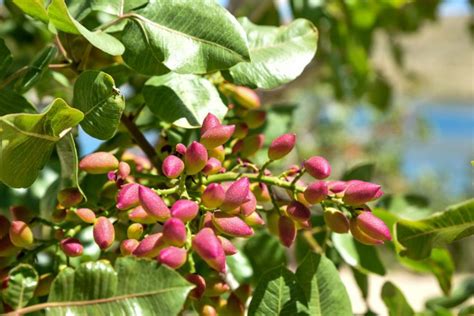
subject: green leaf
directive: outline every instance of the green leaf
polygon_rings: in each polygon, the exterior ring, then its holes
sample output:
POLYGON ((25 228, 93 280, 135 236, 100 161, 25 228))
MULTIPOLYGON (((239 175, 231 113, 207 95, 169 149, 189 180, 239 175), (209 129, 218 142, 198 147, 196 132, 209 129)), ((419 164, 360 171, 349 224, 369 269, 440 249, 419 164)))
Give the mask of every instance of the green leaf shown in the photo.
POLYGON ((432 248, 464 238, 474 233, 474 199, 473 199, 448 207, 445 212, 439 213, 425 219, 416 221, 402 220, 396 223, 396 239, 401 246, 400 255, 408 257, 412 259, 418 260, 426 258, 430 256, 432 248))
POLYGON ((9 49, 8 48, 5 44, 5 42, 1 37, 0 39, 0 79, 6 74, 12 62, 12 56, 9 49))
POLYGON ((350 180, 354 180, 369 181, 372 179, 375 169, 375 164, 371 163, 363 163, 365 164, 360 164, 346 171, 345 172, 342 177, 342 180, 346 181, 350 180))
POLYGON ((141 7, 147 4, 149 0, 93 0, 90 6, 92 10, 104 12, 113 15, 120 16, 139 7, 141 7))
POLYGON ((250 262, 254 272, 254 281, 258 281, 262 274, 268 270, 282 265, 286 265, 287 261, 285 251, 283 247, 277 238, 263 230, 258 232, 250 239, 246 243, 243 250, 250 262))
POLYGON ((332 234, 332 240, 336 249, 347 264, 358 269, 363 272, 366 273, 372 272, 381 275, 385 275, 385 268, 381 260, 375 247, 362 244, 357 241, 349 234, 332 234))
POLYGON ((79 163, 77 151, 73 135, 69 133, 64 137, 57 143, 56 148, 60 162, 61 166, 61 172, 59 189, 61 190, 67 188, 77 188, 81 193, 85 198, 85 196, 81 189, 79 184, 78 167, 79 163))
POLYGON ((122 40, 126 48, 123 58, 130 67, 141 73, 152 75, 162 74, 166 70, 161 64, 178 73, 188 73, 201 74, 223 69, 227 69, 240 62, 249 60, 249 55, 245 33, 238 21, 227 11, 213 0, 176 1, 156 0, 150 0, 149 4, 136 12, 123 31, 122 40))
POLYGON ((108 263, 101 261, 83 263, 75 270, 68 268, 62 271, 55 280, 52 285, 48 303, 30 307, 31 310, 38 310, 47 309, 47 315, 177 315, 182 308, 189 292, 194 287, 173 270, 159 264, 154 260, 146 260, 129 257, 117 258, 115 269, 108 263))
POLYGON ((70 107, 61 99, 55 99, 46 109, 42 114, 11 114, 0 117, 0 138, 1 142, 0 153, 0 180, 11 187, 28 187, 34 182, 40 171, 47 162, 55 145, 70 129, 78 124, 83 118, 83 113, 70 107))
POLYGON ((16 84, 16 88, 21 92, 24 92, 28 90, 38 82, 42 77, 44 73, 48 70, 48 66, 53 58, 56 56, 57 50, 56 46, 48 46, 38 55, 29 67, 27 71, 20 81, 16 84))
POLYGON ((46 2, 43 0, 13 0, 13 3, 17 6, 24 12, 32 17, 41 21, 45 23, 48 23, 49 19, 47 11, 44 4, 46 2))
POLYGON ((303 290, 308 303, 310 315, 333 315, 335 316, 352 315, 352 311, 350 299, 340 278, 337 270, 331 261, 324 256, 319 255, 315 253, 308 253, 308 254, 296 271, 296 278, 298 283, 303 290))
POLYGON ((240 63, 230 69, 229 72, 224 74, 227 78, 236 84, 269 89, 274 88, 291 81, 298 77, 313 58, 317 50, 318 33, 316 28, 310 21, 302 19, 297 19, 288 25, 279 27, 263 26, 259 26, 252 23, 246 18, 239 20, 246 31, 249 44, 251 61, 240 63))
POLYGON ((450 296, 442 296, 433 298, 426 301, 425 306, 429 309, 435 311, 446 309, 450 309, 460 305, 472 298, 474 295, 474 277, 471 275, 462 280, 461 282, 453 291, 450 296))
POLYGON ((381 295, 382 299, 387 307, 390 316, 410 316, 414 315, 414 311, 405 298, 403 294, 392 282, 387 282, 383 285, 381 295))
POLYGON ((35 290, 38 283, 38 275, 34 268, 27 264, 20 264, 9 272, 8 279, 9 277, 8 285, 2 292, 3 300, 14 309, 18 309, 27 305, 29 301, 33 296, 35 290))
POLYGON ((124 98, 120 95, 120 91, 116 88, 113 78, 109 75, 101 71, 90 70, 82 73, 77 79, 74 86, 74 96, 73 103, 74 107, 80 110, 84 113, 84 119, 80 124, 88 134, 96 138, 104 140, 112 138, 116 132, 125 106, 124 98))
POLYGON ((53 25, 59 30, 68 33, 82 35, 95 47, 111 55, 122 55, 125 49, 121 42, 111 35, 99 30, 92 32, 90 31, 72 17, 68 10, 64 0, 52 0, 48 8, 48 15, 53 25))
POLYGON ((12 90, 2 89, 0 92, 0 116, 8 114, 25 112, 30 113, 36 113, 35 107, 25 98, 21 95, 12 90))
POLYGON ((249 306, 248 316, 259 315, 263 316, 270 315, 309 315, 306 305, 307 305, 305 296, 301 288, 297 283, 295 275, 285 267, 281 266, 273 269, 264 274, 261 278, 256 288, 249 306))
POLYGON ((170 73, 166 75, 151 78, 146 82, 143 90, 143 94, 147 105, 156 116, 163 121, 168 122, 180 127, 187 128, 195 128, 200 127, 204 119, 209 112, 222 119, 227 112, 227 108, 220 97, 218 92, 211 82, 204 78, 194 75, 182 75, 174 73, 170 73))

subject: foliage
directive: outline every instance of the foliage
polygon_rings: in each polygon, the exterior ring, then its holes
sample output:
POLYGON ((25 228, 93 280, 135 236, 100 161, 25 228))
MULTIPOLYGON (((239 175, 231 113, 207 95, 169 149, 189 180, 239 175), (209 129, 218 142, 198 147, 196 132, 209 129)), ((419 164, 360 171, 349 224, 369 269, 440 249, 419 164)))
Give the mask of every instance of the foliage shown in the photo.
MULTIPOLYGON (((0 215, 0 278, 2 282, 0 310, 10 315, 33 312, 55 315, 107 314, 142 315, 175 315, 185 312, 230 315, 352 315, 351 302, 337 271, 342 264, 349 264, 363 293, 367 297, 369 273, 389 274, 376 248, 384 247, 409 269, 435 275, 446 297, 426 303, 429 310, 447 310, 463 303, 472 291, 472 282, 450 293, 454 266, 448 250, 436 248, 473 234, 473 200, 450 207, 440 215, 407 218, 384 198, 375 209, 372 202, 384 195, 380 185, 371 182, 376 167, 370 162, 345 171, 340 182, 335 179, 331 164, 321 156, 304 155, 297 165, 284 165, 300 138, 291 131, 295 104, 274 106, 262 103, 258 89, 277 89, 314 70, 314 65, 321 67, 315 74, 324 82, 330 82, 335 96, 344 99, 366 98, 380 110, 388 107, 391 93, 389 83, 370 65, 369 57, 375 32, 380 29, 392 35, 417 30, 424 20, 433 18, 437 1, 343 1, 316 5, 310 1, 291 1, 295 21, 280 27, 273 5, 238 19, 214 0, 61 1, 9 0, 0 12, 8 18, 0 31, 0 209, 9 208, 8 216, 0 215), (104 141, 95 152, 80 158, 76 137, 79 133, 104 141), (295 257, 299 265, 295 272, 289 271, 295 257)), ((391 315, 409 315, 415 313, 395 284, 385 283, 381 295, 391 315)), ((392 36, 393 57, 401 63, 397 37, 392 36)), ((244 1, 241 12, 255 9, 254 4, 244 1)))

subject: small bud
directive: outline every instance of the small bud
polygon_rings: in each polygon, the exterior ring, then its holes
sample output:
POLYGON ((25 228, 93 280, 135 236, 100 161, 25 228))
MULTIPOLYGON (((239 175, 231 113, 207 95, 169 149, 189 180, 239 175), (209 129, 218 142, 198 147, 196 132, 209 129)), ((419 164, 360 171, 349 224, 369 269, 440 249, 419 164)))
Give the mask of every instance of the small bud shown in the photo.
POLYGON ((226 270, 225 254, 221 243, 217 237, 212 229, 208 228, 203 228, 195 235, 192 242, 192 246, 194 250, 209 266, 219 272, 225 272, 226 270))
POLYGON ((353 237, 358 241, 364 244, 369 245, 376 245, 383 244, 383 241, 369 236, 362 231, 357 223, 356 219, 351 219, 350 222, 350 230, 353 237))
POLYGON ((304 166, 307 172, 313 177, 317 179, 323 179, 328 178, 331 172, 331 167, 329 163, 325 158, 318 156, 313 156, 304 162, 304 166))
POLYGON ((200 299, 203 295, 205 291, 206 287, 206 283, 205 279, 201 276, 197 274, 190 274, 186 276, 187 281, 188 281, 196 286, 195 287, 189 294, 190 298, 196 299, 200 299))
POLYGON ((215 227, 221 232, 227 235, 235 237, 251 237, 254 233, 252 228, 244 222, 241 218, 237 216, 233 216, 226 214, 222 212, 215 212, 212 219, 215 227))
POLYGON ((263 183, 254 183, 251 187, 251 189, 258 202, 264 203, 272 201, 271 200, 271 198, 270 193, 267 186, 263 183))
POLYGON ((278 226, 278 230, 279 238, 281 242, 284 246, 289 248, 293 243, 295 241, 297 230, 296 232, 296 227, 294 221, 290 218, 285 216, 281 216, 279 217, 278 226))
POLYGON ((253 213, 256 209, 257 203, 257 201, 254 195, 251 191, 249 191, 247 197, 247 199, 248 201, 244 203, 240 206, 240 213, 244 216, 248 216, 253 213))
POLYGON ((327 196, 329 192, 328 193, 328 188, 326 183, 322 181, 316 181, 308 186, 304 192, 304 198, 308 203, 312 204, 316 204, 322 202, 327 196))
POLYGON ((249 215, 244 217, 243 218, 244 222, 248 224, 250 226, 261 226, 265 224, 264 220, 262 218, 258 212, 254 212, 249 215))
POLYGON ((198 312, 199 315, 202 316, 216 316, 218 315, 216 310, 215 307, 214 307, 210 305, 206 304, 202 306, 198 312))
POLYGON ((350 205, 359 205, 364 204, 370 201, 377 199, 383 195, 381 188, 381 186, 373 183, 361 181, 355 180, 357 181, 352 180, 354 181, 350 181, 344 193, 343 200, 344 203, 350 205))
POLYGON ((187 200, 177 200, 173 205, 171 208, 171 216, 179 219, 185 223, 190 221, 194 219, 197 215, 199 211, 199 207, 197 203, 193 201, 187 200))
POLYGON ((184 223, 180 219, 176 218, 170 218, 164 223, 163 228, 163 235, 162 239, 167 243, 173 246, 182 247, 186 241, 187 234, 186 233, 186 229, 184 223))
POLYGON ((14 246, 21 248, 25 248, 31 246, 33 243, 34 239, 32 231, 26 223, 21 221, 12 221, 10 226, 9 235, 10 239, 14 246))
POLYGON ((130 175, 131 169, 130 165, 126 162, 123 162, 123 161, 119 163, 118 172, 119 175, 121 179, 125 179, 130 175))
POLYGON ((116 205, 117 209, 122 210, 127 210, 134 207, 138 206, 140 202, 138 193, 140 185, 136 183, 130 183, 125 185, 120 189, 120 190, 117 195, 117 203, 116 205))
POLYGON ((348 184, 347 182, 343 181, 329 181, 327 184, 328 188, 331 193, 336 194, 343 192, 346 188, 348 184))
POLYGON ((203 135, 209 130, 213 128, 221 126, 221 122, 220 121, 216 116, 211 113, 208 113, 206 117, 204 118, 200 132, 201 137, 203 135))
POLYGON ((96 243, 102 250, 106 249, 111 246, 115 238, 115 230, 113 225, 108 218, 104 217, 99 217, 94 225, 93 229, 93 233, 94 239, 96 243))
POLYGON ((240 151, 240 155, 245 158, 252 156, 261 149, 264 143, 264 135, 262 134, 255 134, 257 135, 252 135, 248 137, 243 140, 242 147, 240 151))
MULTIPOLYGON (((10 213, 12 217, 12 220, 17 220, 22 221, 26 223, 28 223, 32 220, 34 216, 34 212, 31 211, 31 210, 24 206, 20 205, 15 205, 17 206, 11 206, 9 209, 10 213)), ((0 227, 1 229, 1 224, 0 227)))
POLYGON ((223 187, 219 184, 215 183, 210 183, 206 188, 203 193, 201 197, 203 205, 209 208, 217 208, 223 203, 225 196, 225 192, 223 187))
POLYGON ((146 236, 140 243, 137 248, 133 251, 133 255, 140 257, 144 257, 153 258, 159 255, 159 252, 165 247, 165 243, 162 239, 162 233, 157 233, 146 236))
POLYGON ((79 164, 79 168, 84 171, 91 174, 105 174, 110 171, 118 169, 119 162, 115 156, 109 153, 105 152, 97 152, 86 156, 81 160, 79 164))
POLYGON ((296 140, 296 136, 293 132, 292 134, 285 134, 278 137, 272 141, 268 150, 268 155, 269 159, 273 160, 277 160, 282 158, 284 157, 294 148, 296 140))
POLYGON ((267 113, 265 112, 267 111, 249 111, 248 115, 245 117, 245 121, 250 129, 256 129, 262 126, 265 122, 267 113))
POLYGON ((339 210, 334 208, 326 208, 324 212, 324 219, 326 224, 333 232, 341 234, 346 233, 349 231, 350 225, 348 218, 339 210))
POLYGON ((207 149, 211 149, 219 146, 224 144, 230 139, 233 134, 235 130, 235 125, 221 125, 209 129, 201 135, 200 141, 207 149))
POLYGON ((224 250, 225 255, 227 256, 231 256, 237 253, 237 248, 233 245, 231 241, 224 237, 220 236, 218 236, 224 250))
POLYGON ((74 206, 79 204, 83 199, 83 197, 80 191, 76 188, 67 188, 58 192, 57 198, 59 203, 64 207, 66 208, 74 206))
POLYGON ((158 258, 159 262, 163 264, 168 266, 173 269, 177 269, 184 265, 186 261, 187 257, 187 253, 185 249, 172 246, 170 246, 161 250, 158 256, 158 258))
POLYGON ((240 123, 235 126, 234 135, 233 133, 234 138, 239 139, 243 139, 248 135, 249 129, 248 125, 245 123, 240 123))
POLYGON ((208 150, 208 154, 209 158, 214 158, 218 160, 222 163, 225 159, 225 149, 223 146, 219 146, 208 150))
POLYGON ((63 239, 60 243, 60 246, 62 250, 66 255, 66 256, 73 257, 81 256, 83 252, 83 247, 79 240, 75 238, 65 238, 67 239, 63 239))
POLYGON ((95 223, 96 217, 95 213, 91 210, 87 208, 80 208, 76 210, 76 214, 83 222, 91 224, 95 223))
POLYGON ((211 297, 218 297, 227 292, 231 289, 230 288, 228 284, 219 279, 215 279, 208 280, 206 290, 204 294, 204 296, 211 297))
POLYGON ((185 161, 186 172, 188 175, 192 175, 196 174, 201 171, 204 167, 208 159, 208 153, 205 147, 201 144, 195 141, 193 141, 191 145, 188 146, 186 153, 184 157, 185 161))
POLYGON ((136 206, 128 215, 128 217, 131 221, 142 224, 154 224, 157 222, 157 218, 151 215, 144 210, 142 206, 136 206))
POLYGON ((307 208, 304 204, 297 201, 291 201, 288 205, 286 209, 286 211, 290 217, 296 221, 300 222, 304 222, 308 220, 311 216, 311 212, 309 208, 307 208))
POLYGON ((181 143, 178 143, 176 146, 176 152, 183 156, 185 155, 187 149, 185 145, 181 143))
POLYGON ((210 157, 202 171, 205 175, 212 175, 217 173, 222 169, 222 165, 221 163, 218 159, 210 157))
POLYGON ((181 175, 184 170, 184 163, 181 159, 176 156, 172 155, 168 155, 164 160, 162 166, 162 171, 165 176, 171 179, 177 178, 177 177, 181 175))
POLYGON ((10 222, 5 216, 1 215, 0 216, 0 239, 1 239, 8 234, 10 227, 10 222))
POLYGON ((212 218, 213 216, 212 212, 206 212, 201 218, 200 228, 204 228, 205 227, 213 229, 214 231, 216 230, 212 222, 212 218))
POLYGON ((233 98, 242 106, 245 108, 250 109, 255 109, 260 107, 261 103, 260 104, 260 99, 256 92, 253 90, 247 87, 243 86, 228 86, 227 89, 230 93, 233 98))
POLYGON ((383 240, 384 241, 388 241, 392 239, 389 229, 383 221, 377 217, 371 212, 363 211, 356 218, 357 225, 360 229, 363 232, 369 236, 375 239, 383 240))
POLYGON ((221 211, 229 211, 233 210, 238 207, 239 207, 244 203, 248 201, 248 196, 250 188, 249 189, 250 184, 248 178, 243 177, 230 185, 226 191, 224 200, 221 206, 221 211))
POLYGON ((123 240, 120 245, 120 250, 122 255, 124 256, 128 256, 132 254, 138 246, 139 245, 139 241, 135 239, 126 239, 128 240, 123 240))
POLYGON ((143 225, 139 223, 132 223, 127 229, 127 238, 130 239, 140 239, 143 233, 144 229, 143 225))
POLYGON ((169 218, 171 214, 169 209, 157 193, 149 188, 144 186, 139 186, 139 195, 140 203, 146 212, 155 217, 160 221, 163 221, 169 218))

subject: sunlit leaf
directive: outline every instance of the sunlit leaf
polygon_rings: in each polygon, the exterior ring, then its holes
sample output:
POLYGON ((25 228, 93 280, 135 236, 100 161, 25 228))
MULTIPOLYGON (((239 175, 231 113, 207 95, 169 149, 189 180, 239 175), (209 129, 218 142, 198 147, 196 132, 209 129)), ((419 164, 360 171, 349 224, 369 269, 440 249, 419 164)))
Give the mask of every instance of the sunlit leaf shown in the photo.
POLYGON ((38 283, 38 274, 31 265, 25 264, 20 264, 9 272, 8 277, 8 284, 6 288, 2 291, 2 296, 4 301, 14 309, 18 309, 27 305, 29 301, 33 296, 36 287, 38 283))
POLYGON ((48 23, 49 19, 47 11, 45 7, 45 1, 43 0, 13 0, 13 3, 17 6, 23 11, 27 14, 34 18, 35 18, 45 23, 48 23))
POLYGON ((282 27, 260 26, 254 24, 244 17, 240 21, 246 32, 249 42, 251 61, 240 63, 230 69, 229 70, 227 77, 237 84, 268 89, 275 88, 292 80, 299 76, 313 58, 316 52, 318 36, 317 30, 313 24, 307 20, 301 19, 295 20, 290 24, 282 27))
POLYGON ((91 8, 92 10, 104 12, 113 15, 120 16, 132 10, 145 5, 148 3, 148 0, 94 0, 91 4, 91 8))
POLYGON ((57 143, 56 148, 60 162, 61 166, 61 172, 59 189, 71 188, 75 188, 79 190, 84 197, 84 194, 81 189, 79 184, 78 167, 79 161, 76 147, 73 135, 70 132, 57 143))
POLYGON ((174 1, 156 0, 150 0, 149 4, 136 12, 123 31, 122 40, 126 48, 123 58, 130 67, 141 73, 152 75, 164 74, 167 68, 180 73, 191 73, 200 74, 228 68, 238 63, 249 59, 249 55, 245 33, 236 19, 227 11, 213 0, 174 1))
POLYGON ((143 90, 143 94, 147 105, 154 114, 160 119, 166 122, 172 123, 179 127, 188 128, 193 128, 200 127, 207 114, 211 113, 221 119, 223 118, 227 111, 227 107, 225 106, 216 89, 207 79, 194 75, 182 75, 171 73, 163 76, 152 77, 147 81, 143 90))

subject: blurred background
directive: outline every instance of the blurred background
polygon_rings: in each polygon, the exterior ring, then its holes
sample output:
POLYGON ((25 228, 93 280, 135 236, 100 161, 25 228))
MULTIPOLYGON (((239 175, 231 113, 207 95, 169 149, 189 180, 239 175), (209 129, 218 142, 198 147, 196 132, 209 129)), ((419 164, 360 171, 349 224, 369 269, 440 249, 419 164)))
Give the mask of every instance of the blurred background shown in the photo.
MULTIPOLYGON (((378 204, 404 218, 417 219, 442 210, 449 205, 473 197, 474 123, 474 38, 473 1, 462 0, 232 0, 220 0, 235 16, 248 16, 254 23, 268 25, 286 24, 297 18, 309 18, 319 29, 318 51, 314 60, 298 79, 282 88, 272 91, 258 91, 269 111, 265 132, 268 141, 288 130, 294 130, 299 137, 297 152, 284 163, 300 160, 314 154, 324 155, 331 162, 336 177, 344 175, 348 169, 383 185, 386 197, 378 204)), ((0 0, 0 36, 5 39, 18 65, 27 64, 50 39, 42 26, 21 15, 11 2, 0 0)), ((396 271, 385 277, 370 277, 372 281, 368 299, 371 309, 378 314, 384 314, 384 308, 380 298, 380 287, 384 280, 390 279, 405 292, 407 299, 416 310, 420 310, 427 298, 442 294, 434 277, 426 274, 415 274, 402 269, 389 253, 382 252, 383 262, 396 271)), ((35 209, 40 208, 40 198, 58 175, 57 164, 47 167, 31 189, 11 190, 0 183, 0 212, 6 213, 10 204, 26 204, 35 209)), ((474 272, 474 241, 472 237, 453 244, 450 248, 456 270, 455 284, 466 274, 474 272)), ((63 84, 65 79, 57 72, 47 72, 38 85, 40 89, 30 91, 28 98, 39 104, 47 104, 46 95, 71 97, 63 84)), ((365 305, 350 271, 342 268, 343 279, 353 298, 355 312, 364 313, 365 305)), ((79 131, 78 142, 81 156, 95 150, 101 143, 79 131)), ((156 134, 149 133, 150 139, 156 141, 156 134)))

